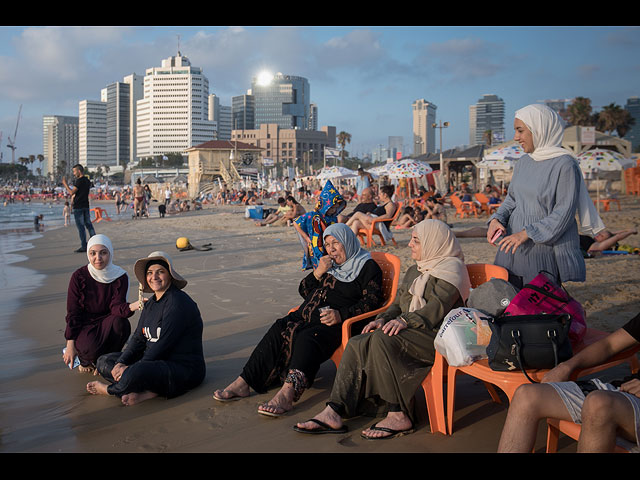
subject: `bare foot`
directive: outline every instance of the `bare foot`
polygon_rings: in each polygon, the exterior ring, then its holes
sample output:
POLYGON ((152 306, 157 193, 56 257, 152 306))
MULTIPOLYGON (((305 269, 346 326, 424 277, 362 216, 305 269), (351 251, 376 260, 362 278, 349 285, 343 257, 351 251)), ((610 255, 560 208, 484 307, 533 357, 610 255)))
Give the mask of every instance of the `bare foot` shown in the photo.
POLYGON ((378 439, 401 434, 401 432, 410 433, 413 429, 413 425, 409 417, 404 412, 389 412, 386 418, 377 424, 362 431, 362 436, 371 439, 378 439), (383 429, 393 430, 389 431, 383 429))
POLYGON ((80 372, 85 373, 93 373, 95 376, 97 373, 95 367, 91 366, 85 366, 79 365, 78 368, 80 372))
MULTIPOLYGON (((324 410, 317 415, 313 417, 315 419, 319 421, 333 429, 338 429, 342 428, 343 424, 342 419, 330 406, 326 406, 324 410)), ((315 422, 311 421, 307 421, 305 422, 297 423, 295 426, 302 430, 309 431, 318 429, 323 428, 315 422)))
POLYGON ((92 381, 94 382, 89 382, 86 387, 87 391, 92 394, 95 395, 108 395, 107 389, 108 385, 98 381, 92 381))
POLYGON ((258 412, 264 415, 273 416, 279 416, 285 414, 293 408, 294 389, 291 383, 285 383, 275 396, 268 402, 259 406, 258 408, 258 412))
POLYGON ((149 399, 157 397, 157 393, 147 391, 139 393, 131 393, 123 395, 121 398, 122 403, 127 406, 131 406, 142 402, 149 399))
POLYGON ((224 389, 222 390, 217 390, 213 393, 213 397, 217 400, 222 401, 227 401, 250 396, 250 389, 247 383, 242 377, 239 377, 224 389))

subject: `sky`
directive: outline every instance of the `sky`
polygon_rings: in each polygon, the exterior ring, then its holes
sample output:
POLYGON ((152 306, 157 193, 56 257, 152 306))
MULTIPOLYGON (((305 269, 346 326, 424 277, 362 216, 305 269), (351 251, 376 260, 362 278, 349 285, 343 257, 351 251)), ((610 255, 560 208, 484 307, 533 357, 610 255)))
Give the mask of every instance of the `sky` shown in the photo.
POLYGON ((313 102, 318 105, 319 123, 352 134, 346 150, 359 157, 388 145, 388 136, 403 136, 404 154, 412 153, 412 102, 422 98, 437 106, 436 120, 451 124, 442 131, 442 149, 469 144, 469 107, 486 94, 495 94, 504 100, 506 137, 513 138, 513 115, 518 108, 547 99, 570 99, 581 96, 590 98, 596 110, 613 102, 623 107, 629 97, 640 95, 640 27, 615 26, 481 26, 475 27, 413 26, 263 26, 229 27, 169 26, 24 27, 0 26, 0 149, 5 163, 12 160, 6 137, 14 137, 18 112, 22 104, 16 139, 16 157, 42 154, 42 116, 47 115, 78 115, 78 103, 85 99, 100 100, 100 90, 132 73, 143 75, 147 68, 161 66, 162 60, 181 52, 195 67, 201 67, 209 82, 209 92, 219 96, 223 105, 230 105, 232 96, 246 93, 254 77, 264 70, 308 78, 313 102))

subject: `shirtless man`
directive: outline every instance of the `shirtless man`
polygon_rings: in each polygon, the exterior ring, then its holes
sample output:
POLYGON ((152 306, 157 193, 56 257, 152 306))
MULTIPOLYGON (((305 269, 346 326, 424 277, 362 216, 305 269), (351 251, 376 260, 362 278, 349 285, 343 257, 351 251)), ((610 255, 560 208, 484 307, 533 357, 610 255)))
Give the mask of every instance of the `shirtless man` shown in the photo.
POLYGON ((141 181, 138 177, 136 184, 133 188, 134 204, 135 217, 137 218, 141 215, 144 204, 145 192, 141 181))

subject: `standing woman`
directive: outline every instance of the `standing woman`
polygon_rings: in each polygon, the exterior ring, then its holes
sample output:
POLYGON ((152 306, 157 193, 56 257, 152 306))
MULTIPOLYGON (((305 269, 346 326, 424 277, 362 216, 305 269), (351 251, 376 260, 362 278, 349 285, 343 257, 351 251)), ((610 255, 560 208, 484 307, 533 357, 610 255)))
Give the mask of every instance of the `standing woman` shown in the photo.
POLYGON ((79 369, 86 372, 94 371, 96 361, 100 355, 121 350, 131 333, 131 327, 128 319, 138 307, 138 303, 128 304, 127 299, 129 280, 125 270, 113 264, 113 248, 110 240, 106 235, 99 234, 91 237, 87 245, 88 264, 75 271, 71 277, 68 289, 65 338, 66 346, 63 356, 64 363, 70 365, 77 355, 80 362, 79 369))
POLYGON ((470 291, 470 283, 461 248, 453 233, 443 221, 426 219, 414 227, 409 245, 411 257, 416 263, 408 268, 393 304, 363 329, 363 334, 352 337, 348 343, 338 368, 327 407, 311 420, 297 424, 294 429, 302 433, 343 433, 347 430, 341 419, 362 415, 386 415, 384 419, 363 431, 362 437, 373 440, 393 437, 412 432, 415 424, 413 397, 432 367, 435 357, 434 341, 442 321, 450 310, 464 305, 470 291))
POLYGON ((553 275, 558 282, 575 281, 583 282, 586 277, 586 269, 580 246, 577 223, 574 216, 578 213, 582 231, 594 234, 605 228, 589 196, 576 159, 570 151, 561 147, 564 125, 559 115, 549 107, 533 104, 518 110, 514 119, 515 139, 523 148, 526 153, 516 164, 507 195, 499 208, 491 217, 487 234, 489 242, 499 229, 505 236, 497 243, 499 247, 494 263, 508 269, 510 282, 521 288, 543 270, 553 275))
POLYGON ((176 397, 199 385, 203 381, 206 371, 202 342, 203 323, 197 304, 182 290, 188 283, 173 269, 171 259, 166 253, 158 251, 137 261, 134 267, 135 274, 144 291, 155 294, 145 302, 137 328, 123 351, 100 356, 97 363, 97 370, 111 385, 96 381, 87 384, 87 390, 93 394, 112 395, 120 398, 124 405, 133 405, 158 396, 169 398, 176 397))

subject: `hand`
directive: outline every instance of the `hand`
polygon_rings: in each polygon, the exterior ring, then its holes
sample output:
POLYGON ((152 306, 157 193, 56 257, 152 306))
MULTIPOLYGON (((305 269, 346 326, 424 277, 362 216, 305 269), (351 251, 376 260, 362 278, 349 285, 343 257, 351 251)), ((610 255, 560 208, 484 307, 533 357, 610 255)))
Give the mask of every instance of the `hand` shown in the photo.
POLYGON ((513 255, 517 248, 528 240, 528 236, 525 229, 515 234, 510 235, 504 238, 498 243, 500 250, 506 252, 504 253, 509 253, 510 248, 513 255))
POLYGON ((129 307, 131 311, 142 310, 144 305, 148 300, 147 298, 143 298, 142 301, 137 301, 130 304, 129 303, 129 307))
POLYGON ((382 331, 389 336, 393 336, 398 334, 403 329, 407 328, 407 325, 405 321, 399 318, 397 318, 387 322, 382 328, 382 331))
POLYGON ((127 365, 121 363, 117 363, 113 368, 111 372, 112 377, 113 377, 116 382, 120 381, 121 377, 124 372, 128 367, 127 365))
POLYGON ((376 319, 370 322, 363 328, 362 333, 368 333, 382 327, 385 323, 383 319, 376 319))
POLYGON ((640 398, 640 379, 635 378, 624 383, 620 386, 620 391, 629 393, 635 396, 640 398))
POLYGON ((75 344, 73 340, 69 340, 66 345, 66 349, 64 353, 63 354, 63 362, 68 366, 72 366, 74 360, 76 356, 76 353, 75 344))
POLYGON ((493 219, 490 223, 487 232, 487 241, 491 243, 491 240, 497 230, 501 230, 502 232, 506 232, 505 228, 497 219, 493 219))
POLYGON ((552 369, 546 373, 541 381, 541 383, 561 382, 568 381, 572 372, 572 370, 566 363, 562 362, 552 369))
POLYGON ((318 261, 318 266, 314 270, 314 274, 318 280, 333 266, 333 260, 327 255, 323 255, 318 261))
POLYGON ((320 312, 320 320, 324 325, 331 326, 336 325, 341 323, 342 321, 340 314, 338 310, 328 309, 320 312))

